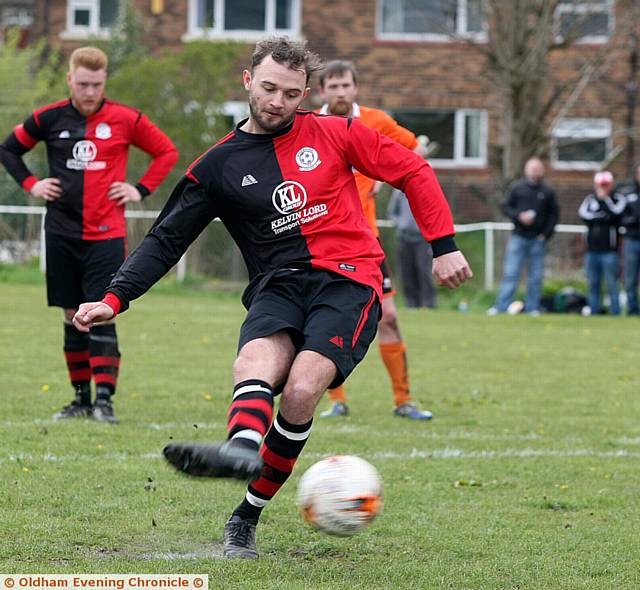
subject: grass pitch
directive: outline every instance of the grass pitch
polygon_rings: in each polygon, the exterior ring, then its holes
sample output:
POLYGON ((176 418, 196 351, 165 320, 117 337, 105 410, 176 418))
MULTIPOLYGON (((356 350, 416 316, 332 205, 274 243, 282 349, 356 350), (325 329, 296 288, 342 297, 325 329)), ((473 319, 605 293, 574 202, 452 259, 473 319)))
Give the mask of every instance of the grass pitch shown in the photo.
POLYGON ((310 440, 291 479, 266 511, 258 531, 259 562, 221 560, 222 526, 245 491, 243 483, 191 480, 170 470, 160 458, 160 449, 170 440, 223 440, 237 333, 244 314, 236 295, 148 294, 118 321, 123 361, 116 407, 121 423, 115 427, 86 420, 54 424, 49 417, 72 397, 62 360, 61 312, 46 308, 43 285, 0 283, 0 382, 0 573, 208 573, 212 588, 438 589, 631 589, 640 587, 640 523, 638 494, 640 446, 640 371, 638 367, 639 324, 638 319, 559 316, 490 318, 479 314, 402 310, 399 317, 408 347, 414 397, 436 415, 432 423, 415 423, 393 417, 389 384, 375 347, 347 384, 352 417, 333 421, 317 418, 310 440), (378 467, 385 484, 384 512, 367 531, 349 539, 331 538, 308 529, 296 511, 295 498, 298 477, 309 464, 330 453, 358 454, 378 467))

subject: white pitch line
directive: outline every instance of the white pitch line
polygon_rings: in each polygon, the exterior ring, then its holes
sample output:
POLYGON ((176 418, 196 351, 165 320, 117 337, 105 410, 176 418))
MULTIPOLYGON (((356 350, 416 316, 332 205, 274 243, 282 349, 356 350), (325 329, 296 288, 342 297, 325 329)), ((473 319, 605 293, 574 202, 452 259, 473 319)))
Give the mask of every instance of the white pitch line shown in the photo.
MULTIPOLYGON (((226 422, 202 423, 195 421, 193 423, 183 422, 184 423, 168 422, 164 423, 154 422, 144 422, 140 423, 134 422, 125 422, 123 426, 129 426, 137 429, 144 428, 152 430, 167 430, 183 428, 189 428, 207 430, 221 429, 226 431, 226 422)), ((60 425, 61 422, 50 419, 37 419, 29 421, 4 421, 0 422, 0 428, 18 428, 38 426, 53 426, 60 425)), ((86 423, 91 424, 95 422, 89 419, 86 423)))
MULTIPOLYGON (((441 432, 429 429, 415 431, 411 434, 416 438, 434 440, 506 441, 529 441, 546 440, 546 436, 532 431, 521 434, 499 433, 485 433, 470 431, 456 430, 441 432)), ((129 427, 140 429, 145 428, 158 431, 178 429, 211 430, 226 430, 226 424, 222 422, 202 423, 195 421, 193 423, 185 422, 180 423, 172 422, 122 422, 118 428, 129 427)), ((55 426, 61 423, 50 419, 37 419, 29 421, 0 421, 0 428, 20 428, 38 426, 55 426)), ((330 432, 345 434, 365 433, 373 429, 379 430, 377 426, 366 424, 349 424, 331 425, 330 432)), ((615 441, 619 444, 640 445, 640 438, 633 438, 621 437, 615 441)), ((558 439, 565 442, 579 443, 584 439, 572 434, 558 439)), ((316 431, 329 432, 328 425, 324 424, 315 426, 316 431)))
MULTIPOLYGON (((539 449, 527 448, 523 449, 483 450, 472 451, 447 447, 447 448, 424 450, 414 449, 408 453, 400 453, 392 451, 384 452, 377 452, 364 456, 373 460, 450 459, 485 459, 508 458, 559 458, 580 457, 603 458, 640 458, 640 451, 630 451, 626 448, 612 451, 601 451, 587 448, 565 449, 539 449)), ((130 460, 135 461, 157 460, 162 458, 160 453, 129 454, 125 452, 90 455, 58 455, 48 452, 39 456, 28 454, 13 454, 6 457, 0 457, 0 462, 29 463, 42 461, 55 463, 80 462, 94 462, 98 459, 117 462, 130 460)), ((303 457, 314 459, 325 457, 329 454, 313 452, 304 454, 303 457)))

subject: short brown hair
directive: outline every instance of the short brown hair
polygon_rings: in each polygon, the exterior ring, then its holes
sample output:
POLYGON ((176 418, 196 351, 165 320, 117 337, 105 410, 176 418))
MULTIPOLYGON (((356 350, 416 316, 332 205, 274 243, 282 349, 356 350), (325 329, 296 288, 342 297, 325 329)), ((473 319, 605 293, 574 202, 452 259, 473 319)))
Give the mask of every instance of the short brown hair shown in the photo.
POLYGON ((311 75, 322 68, 322 63, 320 57, 315 53, 307 49, 307 41, 293 41, 284 35, 283 37, 271 37, 258 42, 252 55, 251 62, 251 71, 253 72, 256 67, 262 63, 264 59, 270 55, 276 63, 288 66, 291 69, 305 71, 307 84, 311 75))
POLYGON ((72 72, 79 67, 83 67, 93 71, 106 70, 108 65, 108 57, 103 51, 95 47, 86 46, 78 48, 71 53, 69 64, 69 69, 72 72))
POLYGON ((353 82, 357 85, 357 71, 355 66, 352 62, 344 60, 335 60, 328 62, 322 70, 319 76, 319 82, 321 87, 324 87, 325 81, 329 78, 336 76, 341 76, 347 72, 351 72, 353 78, 353 82))

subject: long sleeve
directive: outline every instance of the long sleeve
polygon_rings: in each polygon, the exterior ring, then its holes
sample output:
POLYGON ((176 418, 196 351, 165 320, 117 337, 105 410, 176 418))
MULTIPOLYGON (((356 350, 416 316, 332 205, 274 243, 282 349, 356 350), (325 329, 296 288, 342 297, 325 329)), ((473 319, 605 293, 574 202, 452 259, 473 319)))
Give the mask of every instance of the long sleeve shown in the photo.
POLYGON ((452 216, 447 202, 434 172, 429 164, 415 153, 376 131, 367 128, 356 120, 352 120, 348 130, 347 156, 350 164, 369 177, 384 181, 405 193, 408 199, 414 216, 425 239, 433 244, 434 255, 438 256, 457 249, 453 240, 454 230, 452 216))
POLYGON ((109 286, 106 292, 115 294, 122 305, 121 309, 125 310, 130 302, 145 293, 178 262, 189 246, 217 215, 213 201, 200 184, 184 176, 174 189, 169 199, 158 218, 141 243, 126 260, 109 286))
POLYGON ((176 163, 179 157, 178 150, 168 136, 150 121, 145 115, 141 115, 135 124, 132 139, 134 145, 151 155, 152 160, 143 176, 136 185, 144 196, 156 190, 176 163))

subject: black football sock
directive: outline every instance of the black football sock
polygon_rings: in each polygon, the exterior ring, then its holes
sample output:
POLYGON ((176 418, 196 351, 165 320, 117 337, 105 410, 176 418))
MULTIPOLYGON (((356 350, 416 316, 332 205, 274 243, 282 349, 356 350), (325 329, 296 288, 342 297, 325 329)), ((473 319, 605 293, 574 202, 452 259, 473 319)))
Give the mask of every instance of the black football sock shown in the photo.
POLYGON ((91 405, 91 390, 90 386, 91 376, 91 371, 89 359, 89 335, 79 331, 71 324, 64 323, 64 355, 68 370, 71 383, 75 390, 76 397, 75 399, 76 403, 84 405, 91 405))

